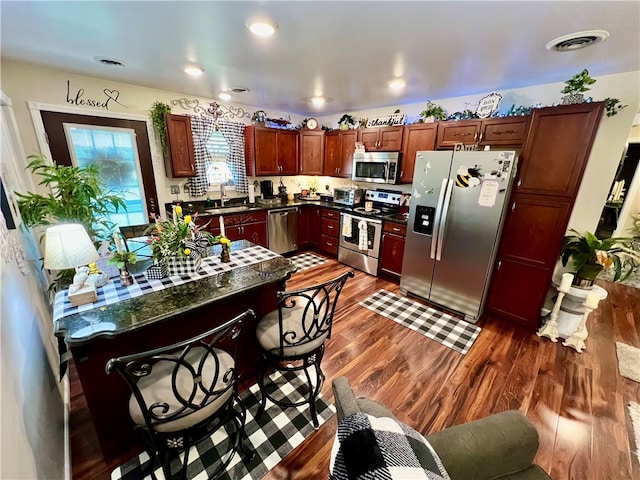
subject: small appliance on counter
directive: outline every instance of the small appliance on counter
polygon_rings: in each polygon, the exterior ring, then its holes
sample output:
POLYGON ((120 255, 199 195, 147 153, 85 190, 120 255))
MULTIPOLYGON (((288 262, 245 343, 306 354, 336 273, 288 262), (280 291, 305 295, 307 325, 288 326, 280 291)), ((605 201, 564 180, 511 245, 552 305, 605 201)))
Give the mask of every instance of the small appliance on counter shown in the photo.
POLYGON ((263 199, 270 199, 274 197, 273 190, 273 182, 270 180, 262 180, 264 181, 260 181, 260 189, 262 196, 263 199))
POLYGON ((334 188, 334 192, 333 199, 334 203, 351 206, 355 206, 361 204, 363 200, 364 194, 364 190, 359 188, 334 188))

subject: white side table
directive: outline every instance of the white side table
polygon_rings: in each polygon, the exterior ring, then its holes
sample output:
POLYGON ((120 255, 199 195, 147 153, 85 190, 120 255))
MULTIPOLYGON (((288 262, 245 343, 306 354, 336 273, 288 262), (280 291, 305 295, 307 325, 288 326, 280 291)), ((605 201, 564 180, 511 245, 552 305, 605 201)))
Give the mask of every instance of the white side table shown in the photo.
MULTIPOLYGON (((558 337, 565 339, 569 338, 577 329, 584 314, 585 309, 583 304, 588 294, 593 292, 597 294, 601 301, 607 298, 608 294, 606 290, 594 284, 591 289, 586 289, 571 287, 569 291, 563 299, 560 309, 557 321, 558 337)), ((559 280, 554 278, 552 282, 556 288, 559 284, 559 280)))

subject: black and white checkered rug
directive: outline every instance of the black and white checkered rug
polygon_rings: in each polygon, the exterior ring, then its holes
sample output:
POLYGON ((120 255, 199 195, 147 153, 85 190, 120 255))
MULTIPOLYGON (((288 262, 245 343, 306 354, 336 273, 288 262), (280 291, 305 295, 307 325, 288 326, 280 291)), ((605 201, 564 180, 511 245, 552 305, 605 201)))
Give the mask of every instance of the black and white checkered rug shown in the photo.
POLYGON ((325 258, 315 255, 311 253, 303 253, 290 257, 289 260, 298 268, 298 272, 304 270, 320 265, 326 262, 325 258))
MULTIPOLYGON (((256 383, 248 390, 240 394, 240 398, 247 411, 245 431, 250 445, 256 454, 251 462, 244 463, 239 453, 235 454, 225 474, 221 478, 227 480, 255 480, 263 477, 308 436, 314 431, 308 406, 281 408, 268 400, 266 409, 259 419, 255 418, 261 396, 256 383)), ((193 480, 208 479, 207 470, 212 471, 228 450, 228 433, 219 431, 190 450, 189 455, 188 478, 193 480)), ((271 377, 278 391, 273 394, 275 399, 284 396, 295 401, 307 390, 303 382, 303 377, 288 372, 283 375, 276 371, 271 377)), ((143 477, 142 472, 150 459, 145 452, 114 470, 111 475, 111 480, 142 480, 151 479, 150 475, 143 477)), ((321 425, 335 413, 335 407, 321 395, 316 403, 318 418, 321 425)), ((159 480, 164 479, 163 470, 159 468, 154 472, 159 480)))
POLYGON ((382 289, 358 304, 413 330, 454 350, 464 354, 468 352, 481 330, 480 328, 462 320, 388 291, 382 289))

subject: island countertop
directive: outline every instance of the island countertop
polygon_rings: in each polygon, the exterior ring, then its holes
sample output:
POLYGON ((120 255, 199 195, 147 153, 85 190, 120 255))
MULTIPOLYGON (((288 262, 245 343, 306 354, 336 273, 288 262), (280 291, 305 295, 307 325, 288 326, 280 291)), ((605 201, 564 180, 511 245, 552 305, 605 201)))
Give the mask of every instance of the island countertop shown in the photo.
MULTIPOLYGON (((151 324, 158 323, 212 303, 238 295, 266 285, 285 281, 297 268, 286 258, 278 255, 246 266, 239 265, 229 270, 156 291, 151 291, 135 297, 62 316, 54 321, 54 333, 70 347, 81 345, 96 337, 113 337, 151 324)), ((246 240, 233 241, 231 254, 254 247, 261 248, 246 240)), ((219 255, 220 246, 213 246, 211 256, 219 255)), ((135 276, 144 276, 144 272, 135 276)), ((110 282, 119 282, 117 278, 110 282)))

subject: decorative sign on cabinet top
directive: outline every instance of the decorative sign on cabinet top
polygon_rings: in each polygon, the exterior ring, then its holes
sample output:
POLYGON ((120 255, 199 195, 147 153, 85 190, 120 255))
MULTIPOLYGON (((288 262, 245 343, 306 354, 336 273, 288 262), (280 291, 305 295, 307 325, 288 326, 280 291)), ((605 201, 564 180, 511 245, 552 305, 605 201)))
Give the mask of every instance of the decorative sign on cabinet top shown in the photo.
POLYGON ((392 126, 403 125, 405 120, 405 114, 397 113, 387 116, 379 117, 368 119, 366 127, 379 127, 392 126))
POLYGON ((501 101, 503 97, 497 93, 491 93, 480 100, 476 113, 480 118, 488 118, 494 112, 498 110, 501 101))

